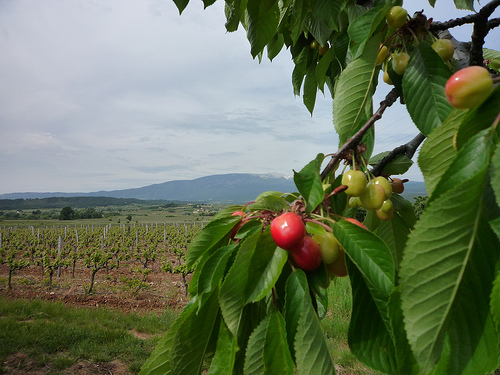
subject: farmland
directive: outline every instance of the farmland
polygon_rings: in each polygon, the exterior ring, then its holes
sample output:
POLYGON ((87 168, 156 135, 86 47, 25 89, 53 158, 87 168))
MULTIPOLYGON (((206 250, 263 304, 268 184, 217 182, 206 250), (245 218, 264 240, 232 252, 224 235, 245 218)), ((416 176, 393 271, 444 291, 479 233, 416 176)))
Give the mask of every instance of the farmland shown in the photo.
MULTIPOLYGON (((28 374, 75 373, 90 374, 106 372, 129 374, 136 373, 172 320, 189 301, 185 290, 192 274, 184 265, 183 255, 192 240, 223 205, 180 204, 171 206, 135 204, 124 206, 95 207, 104 214, 102 218, 68 220, 27 218, 32 214, 31 209, 23 209, 17 218, 0 221, 1 244, 0 257, 0 322, 4 333, 0 340, 12 344, 0 353, 0 373, 28 374), (84 349, 64 335, 79 335, 83 341, 94 340, 92 346, 105 347, 105 351, 84 349), (50 349, 53 341, 56 336, 62 341, 55 349, 50 349), (110 342, 109 335, 121 337, 110 342), (16 332, 22 332, 23 342, 16 332)), ((347 346, 347 326, 351 302, 349 281, 345 279, 333 283, 329 291, 332 305, 324 323, 324 328, 330 338, 331 350, 340 362, 339 373, 371 373, 354 359, 347 346)), ((43 208, 41 213, 58 215, 61 209, 43 208)))
POLYGON ((165 314, 172 320, 188 302, 186 288, 192 272, 182 266, 184 253, 193 238, 220 207, 184 204, 166 206, 132 204, 124 207, 97 207, 103 214, 102 218, 70 220, 46 219, 51 214, 56 217, 61 209, 49 208, 41 209, 39 215, 45 218, 29 219, 32 210, 16 210, 17 218, 0 220, 0 321, 4 326, 1 341, 6 343, 0 359, 0 373, 58 373, 63 370, 69 373, 99 373, 105 369, 114 373, 136 373, 166 328, 165 314), (42 331, 51 337, 46 340, 53 340, 68 331, 73 336, 77 330, 87 340, 96 340, 93 345, 106 345, 106 352, 116 353, 103 358, 102 353, 79 349, 69 342, 63 353, 51 353, 39 333, 30 338, 22 316, 26 309, 34 309, 29 321, 40 315, 46 316, 45 310, 59 311, 54 318, 46 322, 42 331), (143 338, 130 337, 125 327, 119 328, 125 332, 119 335, 122 348, 115 342, 106 342, 110 332, 93 332, 92 322, 84 329, 86 319, 106 325, 107 318, 114 322, 128 319, 123 314, 134 316, 136 321, 154 321, 153 328, 141 328, 142 323, 128 324, 130 332, 143 338), (21 343, 16 330, 22 330, 27 342, 33 340, 40 343, 35 351, 33 344, 21 343), (46 331, 59 319, 68 319, 67 327, 46 331), (83 308, 83 317, 73 318, 79 313, 73 308, 83 308), (135 349, 130 348, 130 340, 135 340, 135 349), (110 313, 93 313, 104 309, 110 313), (73 319, 80 321, 73 328, 73 319))

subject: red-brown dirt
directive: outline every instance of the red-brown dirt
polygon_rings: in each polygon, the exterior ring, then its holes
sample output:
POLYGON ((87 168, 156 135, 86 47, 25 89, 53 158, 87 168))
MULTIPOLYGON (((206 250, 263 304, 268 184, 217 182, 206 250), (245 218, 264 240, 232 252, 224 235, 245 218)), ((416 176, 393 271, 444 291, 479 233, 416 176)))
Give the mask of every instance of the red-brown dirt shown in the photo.
MULTIPOLYGON (((12 279, 12 290, 8 290, 7 284, 8 270, 5 265, 0 265, 0 295, 8 300, 37 298, 50 301, 59 301, 70 306, 89 308, 106 307, 117 309, 126 313, 160 313, 167 309, 182 309, 188 301, 181 275, 162 272, 160 261, 152 263, 152 273, 148 275, 146 283, 136 292, 137 286, 133 287, 127 284, 132 280, 140 278, 131 270, 139 266, 135 262, 124 263, 117 269, 110 270, 108 274, 104 269, 97 272, 95 280, 94 293, 89 296, 87 292, 90 282, 90 270, 81 265, 76 268, 74 279, 71 273, 71 268, 62 269, 60 278, 54 273, 52 289, 48 287, 48 275, 41 275, 41 267, 31 267, 17 271, 12 279)), ((94 363, 87 361, 80 361, 60 373, 64 375, 74 374, 83 375, 111 374, 120 375, 129 375, 128 365, 116 360, 109 363, 94 363)), ((9 356, 3 364, 3 369, 7 374, 18 375, 45 375, 54 373, 50 367, 40 367, 24 353, 18 352, 9 356)), ((142 339, 147 339, 143 333, 129 332, 135 336, 142 339)))
POLYGON ((90 270, 82 266, 76 268, 74 278, 72 277, 70 268, 62 269, 60 278, 54 273, 52 289, 48 287, 48 275, 41 275, 41 267, 31 267, 17 271, 12 279, 12 290, 8 290, 7 285, 8 269, 0 264, 0 295, 9 299, 15 299, 19 298, 30 299, 39 298, 44 300, 59 301, 69 305, 83 307, 101 307, 105 306, 119 309, 124 312, 160 312, 167 308, 182 308, 188 301, 181 275, 162 272, 159 260, 152 264, 152 273, 148 275, 146 282, 137 292, 137 286, 131 286, 126 283, 132 280, 139 280, 139 276, 130 270, 137 267, 137 263, 125 263, 107 273, 104 269, 98 271, 95 278, 94 293, 90 295, 86 293, 90 284, 90 270))

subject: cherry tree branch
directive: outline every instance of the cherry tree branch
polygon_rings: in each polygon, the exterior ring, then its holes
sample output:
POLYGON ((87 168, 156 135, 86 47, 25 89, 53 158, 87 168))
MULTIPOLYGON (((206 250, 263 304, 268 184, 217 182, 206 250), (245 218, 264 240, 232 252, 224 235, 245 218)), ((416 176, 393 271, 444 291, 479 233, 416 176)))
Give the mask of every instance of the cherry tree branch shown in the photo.
MULTIPOLYGON (((474 23, 481 20, 486 24, 485 20, 494 12, 496 8, 500 6, 500 0, 492 0, 487 4, 477 13, 454 19, 444 22, 432 22, 430 26, 430 32, 436 32, 441 30, 445 30, 467 24, 474 23)), ((494 27, 496 26, 490 25, 494 27)), ((492 20, 498 20, 494 19, 492 20)))
POLYGON ((400 155, 406 155, 411 160, 416 151, 426 137, 424 134, 420 133, 407 143, 397 147, 394 149, 387 155, 383 158, 372 168, 371 173, 376 176, 381 175, 384 168, 388 164, 395 158, 400 155))
POLYGON ((473 31, 471 37, 471 42, 470 59, 469 61, 470 65, 483 65, 483 50, 484 40, 489 31, 488 24, 488 18, 500 4, 500 0, 493 0, 485 5, 477 14, 477 18, 474 23, 473 31))
POLYGON ((344 156, 347 151, 354 149, 358 146, 366 132, 373 126, 375 122, 381 118, 383 113, 388 107, 392 106, 399 96, 396 89, 394 88, 387 94, 385 98, 380 104, 379 108, 369 120, 347 141, 342 145, 338 151, 334 154, 329 162, 325 168, 321 173, 321 178, 324 179, 344 156))
POLYGON ((430 31, 435 33, 466 24, 473 24, 473 31, 471 37, 471 43, 467 46, 469 50, 469 60, 467 65, 483 65, 483 50, 484 40, 489 31, 493 28, 499 26, 500 21, 497 17, 489 21, 488 19, 491 15, 500 5, 500 0, 493 0, 481 8, 477 13, 445 22, 433 22, 430 26, 430 31))
POLYGON ((496 27, 500 26, 500 18, 496 18, 489 20, 487 24, 489 30, 490 30, 496 27))

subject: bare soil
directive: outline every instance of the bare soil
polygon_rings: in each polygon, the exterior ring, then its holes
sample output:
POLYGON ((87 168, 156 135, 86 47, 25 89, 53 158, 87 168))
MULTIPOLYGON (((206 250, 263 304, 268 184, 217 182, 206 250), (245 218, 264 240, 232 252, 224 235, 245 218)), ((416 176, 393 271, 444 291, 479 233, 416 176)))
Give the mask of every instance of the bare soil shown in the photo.
MULTIPOLYGON (((160 314, 167 309, 176 309, 181 310, 189 300, 184 283, 180 274, 167 273, 162 271, 160 262, 156 261, 151 265, 152 271, 148 276, 146 281, 138 291, 137 282, 141 278, 131 270, 138 267, 137 263, 130 262, 121 264, 119 268, 108 271, 104 269, 98 271, 95 278, 94 293, 89 295, 87 291, 90 284, 90 270, 82 265, 77 266, 73 278, 71 268, 62 269, 60 277, 54 274, 51 288, 48 284, 48 278, 46 274, 42 275, 40 267, 31 267, 17 271, 12 278, 12 290, 8 290, 7 282, 8 276, 8 269, 0 264, 0 295, 8 300, 25 299, 40 299, 50 301, 59 301, 69 306, 88 308, 106 307, 119 310, 125 313, 156 313, 160 314)), ((109 363, 94 363, 87 361, 80 361, 60 373, 64 375, 74 374, 83 375, 106 374, 125 375, 130 373, 127 365, 116 360, 109 363)), ((24 353, 18 352, 8 357, 2 366, 5 373, 15 375, 45 375, 56 373, 49 367, 40 367, 24 353)), ((131 331, 130 334, 144 340, 149 338, 147 334, 131 331)))
MULTIPOLYGON (((101 307, 105 306, 118 309, 125 313, 134 312, 140 313, 155 312, 161 313, 167 308, 182 309, 189 300, 181 275, 162 272, 160 261, 152 263, 152 273, 148 275, 146 282, 137 291, 137 283, 140 277, 132 271, 138 264, 132 262, 121 264, 119 268, 107 271, 103 269, 98 271, 95 278, 94 292, 90 296, 87 292, 90 284, 90 270, 82 266, 76 268, 74 278, 70 268, 62 269, 60 278, 54 273, 52 284, 49 288, 47 275, 41 275, 41 267, 31 267, 17 271, 12 279, 12 290, 7 289, 8 269, 0 264, 0 295, 9 299, 38 299, 53 301, 59 301, 72 306, 83 307, 101 307), (137 281, 135 285, 130 285, 133 280, 137 281)), ((191 275, 187 275, 189 280, 191 275)))

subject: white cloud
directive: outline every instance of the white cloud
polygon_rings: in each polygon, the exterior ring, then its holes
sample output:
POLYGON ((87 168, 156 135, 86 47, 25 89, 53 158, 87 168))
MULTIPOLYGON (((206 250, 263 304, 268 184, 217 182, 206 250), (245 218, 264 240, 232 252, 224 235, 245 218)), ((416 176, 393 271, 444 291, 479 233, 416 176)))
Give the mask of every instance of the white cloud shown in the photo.
MULTIPOLYGON (((191 2, 180 17, 172 0, 133 1, 129 0, 75 1, 51 0, 5 0, 0 3, 0 45, 4 58, 0 60, 0 174, 2 178, 0 193, 20 191, 88 191, 130 188, 177 179, 189 179, 216 173, 246 172, 290 174, 292 169, 299 169, 318 154, 334 152, 338 145, 332 122, 331 101, 319 94, 314 116, 310 116, 300 98, 293 96, 291 77, 293 65, 286 50, 272 62, 252 60, 244 29, 234 33, 225 33, 223 2, 218 2, 204 11, 202 2, 191 2)), ((415 131, 404 109, 395 105, 377 125, 380 151, 392 148, 407 140, 415 131)), ((450 3, 437 1, 438 19, 448 20, 450 3)), ((410 13, 426 0, 408 3, 410 13)), ((418 171, 412 173, 420 179, 418 171)))

